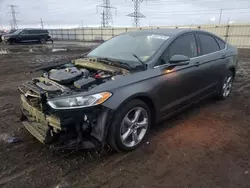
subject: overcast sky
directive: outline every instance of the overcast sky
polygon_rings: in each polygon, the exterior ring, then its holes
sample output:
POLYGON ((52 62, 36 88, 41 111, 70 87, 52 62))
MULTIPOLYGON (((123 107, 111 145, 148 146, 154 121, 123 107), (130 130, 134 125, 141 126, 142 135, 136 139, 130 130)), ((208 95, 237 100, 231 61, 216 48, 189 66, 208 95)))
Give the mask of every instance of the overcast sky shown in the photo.
MULTIPOLYGON (((226 23, 228 19, 236 23, 243 23, 250 22, 250 0, 171 0, 150 0, 141 2, 140 12, 147 17, 141 20, 141 26, 185 25, 196 24, 208 24, 212 17, 216 24, 219 21, 220 9, 223 9, 222 19, 222 23, 226 23)), ((5 28, 10 26, 10 20, 12 19, 9 6, 10 4, 17 5, 16 10, 18 12, 17 17, 19 27, 40 27, 40 18, 42 18, 44 22, 44 26, 48 28, 66 28, 78 27, 82 25, 87 26, 100 26, 102 9, 100 7, 97 13, 97 5, 102 4, 103 0, 0 0, 0 26, 5 28)), ((132 26, 132 19, 126 15, 134 11, 134 2, 131 0, 110 0, 112 5, 117 8, 117 14, 112 10, 114 26, 132 26)))

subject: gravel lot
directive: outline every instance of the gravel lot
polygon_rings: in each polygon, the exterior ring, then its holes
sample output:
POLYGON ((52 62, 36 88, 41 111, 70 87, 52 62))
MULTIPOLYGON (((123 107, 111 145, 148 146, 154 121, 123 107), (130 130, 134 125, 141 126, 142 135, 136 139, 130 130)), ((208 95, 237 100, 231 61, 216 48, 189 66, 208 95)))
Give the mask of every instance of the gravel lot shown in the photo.
POLYGON ((147 143, 137 150, 133 152, 125 154, 116 153, 108 149, 91 151, 54 151, 42 145, 25 130, 19 121, 19 93, 16 87, 25 81, 37 76, 40 72, 33 72, 34 68, 63 59, 68 59, 79 56, 83 51, 71 52, 39 53, 24 53, 0 55, 0 140, 0 187, 34 187, 38 188, 53 187, 61 183, 70 187, 169 187, 193 187, 207 187, 211 188, 220 187, 228 188, 233 187, 246 188, 250 186, 250 68, 250 53, 243 51, 239 69, 237 75, 232 94, 227 100, 218 102, 209 99, 183 113, 155 126, 147 143), (7 143, 1 140, 6 133, 20 139, 19 143, 7 143))

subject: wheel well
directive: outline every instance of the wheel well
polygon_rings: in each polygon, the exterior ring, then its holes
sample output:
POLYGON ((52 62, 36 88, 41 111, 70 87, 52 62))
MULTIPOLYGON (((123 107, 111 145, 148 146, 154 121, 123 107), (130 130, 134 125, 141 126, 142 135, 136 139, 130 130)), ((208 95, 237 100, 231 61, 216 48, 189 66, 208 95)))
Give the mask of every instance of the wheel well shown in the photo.
POLYGON ((231 67, 229 70, 233 73, 233 78, 235 78, 236 71, 235 67, 231 67))
POLYGON ((9 41, 12 42, 16 42, 16 39, 14 38, 10 38, 9 41))
POLYGON ((156 111, 155 106, 151 98, 150 98, 146 96, 139 96, 132 99, 138 99, 146 103, 150 109, 151 111, 151 125, 153 126, 155 122, 156 118, 156 111))

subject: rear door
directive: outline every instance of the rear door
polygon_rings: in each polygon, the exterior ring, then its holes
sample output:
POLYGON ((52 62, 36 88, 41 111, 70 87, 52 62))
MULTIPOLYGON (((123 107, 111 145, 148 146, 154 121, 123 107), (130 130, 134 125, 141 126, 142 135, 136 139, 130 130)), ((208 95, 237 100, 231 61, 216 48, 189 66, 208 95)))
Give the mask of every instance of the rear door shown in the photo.
POLYGON ((203 90, 202 95, 204 95, 215 92, 216 89, 221 79, 221 71, 224 71, 227 60, 225 54, 225 45, 220 46, 218 42, 214 36, 207 33, 202 33, 198 32, 197 35, 199 42, 200 48, 200 52, 201 52, 200 56, 195 58, 199 66, 199 75, 198 75, 200 82, 199 81, 200 86, 203 90))
POLYGON ((35 30, 30 30, 31 34, 32 41, 35 41, 33 42, 38 41, 39 41, 40 38, 39 34, 40 36, 40 30, 34 29, 35 30))
POLYGON ((155 67, 156 68, 161 69, 162 73, 161 83, 158 83, 158 94, 160 99, 158 102, 161 104, 157 104, 160 106, 160 116, 163 118, 168 115, 175 112, 181 108, 182 108, 196 100, 197 92, 201 89, 199 83, 198 85, 199 80, 197 75, 199 70, 196 66, 196 58, 199 54, 197 48, 197 41, 194 33, 189 33, 180 36, 171 43, 164 53, 161 59, 164 59, 165 64, 161 64, 155 67), (174 55, 178 55, 184 55, 189 57, 190 61, 188 65, 178 66, 174 67, 171 71, 165 68, 168 67, 170 58, 174 55))

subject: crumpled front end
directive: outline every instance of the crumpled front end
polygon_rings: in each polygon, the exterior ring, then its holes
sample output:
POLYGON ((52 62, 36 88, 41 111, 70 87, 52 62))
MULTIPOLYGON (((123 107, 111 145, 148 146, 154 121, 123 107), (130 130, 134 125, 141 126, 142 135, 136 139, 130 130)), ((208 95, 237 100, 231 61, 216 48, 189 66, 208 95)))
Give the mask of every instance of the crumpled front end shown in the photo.
POLYGON ((38 87, 30 82, 28 82, 18 88, 21 92, 21 108, 22 114, 21 119, 24 126, 33 136, 41 142, 45 144, 49 144, 53 147, 64 149, 68 149, 91 148, 104 144, 106 139, 107 128, 112 114, 111 110, 100 105, 95 107, 82 109, 70 110, 55 110, 48 106, 46 93, 45 93, 38 87))
MULTIPOLYGON (((57 133, 61 131, 62 130, 61 123, 60 119, 54 116, 45 114, 37 108, 33 107, 28 101, 26 97, 23 95, 21 95, 21 103, 22 117, 23 123, 26 129, 35 137, 42 143, 46 143, 50 142, 52 137, 53 137, 53 132, 57 133)), ((38 100, 40 99, 35 99, 38 100)))
MULTIPOLYGON (((42 77, 35 78, 30 81, 25 83, 19 87, 21 94, 22 121, 26 129, 36 138, 43 143, 55 144, 57 145, 68 146, 72 148, 85 147, 89 148, 104 143, 106 139, 107 130, 109 122, 112 116, 112 111, 101 104, 113 94, 105 92, 93 95, 88 98, 90 105, 85 105, 86 98, 83 94, 98 86, 107 82, 111 82, 124 75, 130 74, 128 70, 112 65, 112 62, 105 60, 100 60, 96 58, 80 58, 66 63, 42 68, 43 72, 42 77), (60 107, 56 106, 59 102, 52 104, 54 102, 66 97, 70 99, 66 106, 60 107), (77 108, 71 108, 72 104, 77 105, 77 108), (75 95, 79 97, 72 99, 69 98, 75 95), (97 98, 100 103, 92 104, 90 102, 97 102, 97 98), (110 95, 104 95, 108 93, 110 95)), ((61 105, 65 105, 64 101, 59 104, 61 105)))

